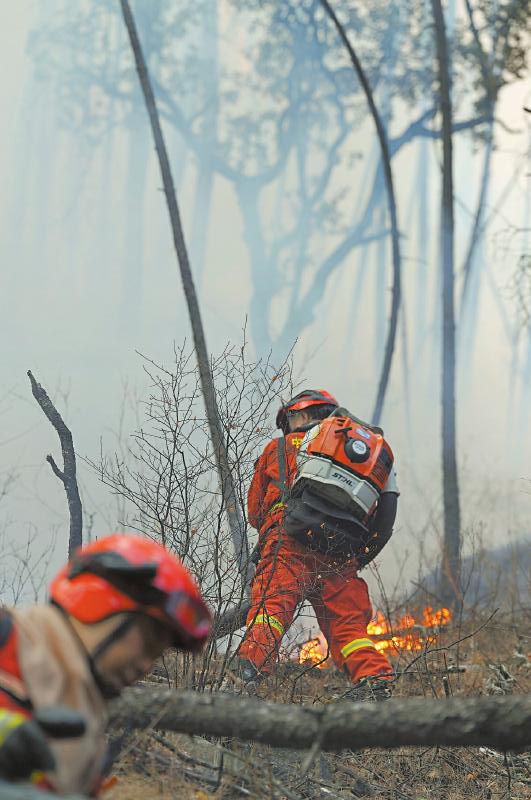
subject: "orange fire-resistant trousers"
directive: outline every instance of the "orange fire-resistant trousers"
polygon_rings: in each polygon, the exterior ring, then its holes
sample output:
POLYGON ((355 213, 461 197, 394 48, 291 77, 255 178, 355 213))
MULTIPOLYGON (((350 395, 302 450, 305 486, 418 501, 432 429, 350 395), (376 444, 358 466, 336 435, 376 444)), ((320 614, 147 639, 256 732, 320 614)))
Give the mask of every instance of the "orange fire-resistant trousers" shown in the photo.
POLYGON ((337 563, 333 558, 310 550, 275 527, 268 532, 261 547, 261 556, 251 590, 251 606, 247 619, 247 631, 239 649, 239 656, 249 660, 262 672, 270 672, 278 659, 278 652, 282 638, 292 622, 298 605, 304 600, 311 601, 320 627, 327 640, 335 665, 347 671, 353 683, 367 676, 391 673, 393 669, 387 658, 376 650, 373 642, 367 635, 367 625, 373 615, 366 582, 357 576, 356 563, 337 563))

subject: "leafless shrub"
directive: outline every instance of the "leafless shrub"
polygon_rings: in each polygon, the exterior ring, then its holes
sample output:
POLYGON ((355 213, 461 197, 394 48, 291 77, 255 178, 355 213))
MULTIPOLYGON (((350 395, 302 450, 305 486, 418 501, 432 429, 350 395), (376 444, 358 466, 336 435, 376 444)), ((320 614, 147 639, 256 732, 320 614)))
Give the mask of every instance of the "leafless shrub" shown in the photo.
MULTIPOLYGON (((52 538, 52 542, 43 546, 39 544, 36 527, 30 526, 25 535, 14 529, 14 525, 6 512, 0 519, 0 604, 15 606, 22 601, 36 602, 42 595, 47 578, 49 565, 55 544, 55 534, 52 538)), ((13 470, 9 470, 2 477, 0 484, 0 512, 10 492, 16 484, 17 476, 13 470)))
MULTIPOLYGON (((218 615, 243 598, 243 589, 236 566, 204 410, 198 373, 192 349, 186 343, 174 349, 174 362, 168 367, 142 355, 144 370, 149 379, 148 396, 139 400, 139 416, 135 429, 128 439, 121 438, 118 450, 110 454, 101 449, 99 460, 87 459, 89 463, 115 495, 125 501, 123 528, 137 530, 161 541, 179 556, 195 574, 210 605, 218 615)), ((270 421, 272 404, 282 395, 289 396, 293 390, 291 357, 278 368, 269 359, 249 360, 245 335, 241 346, 228 345, 211 362, 223 432, 242 512, 246 519, 246 494, 256 457, 273 432, 270 421)), ((189 674, 190 664, 186 656, 180 656, 179 674, 189 674)), ((203 680, 207 663, 217 646, 213 641, 202 668, 203 680)))
POLYGON ((8 525, 0 534, 0 603, 13 607, 21 602, 37 602, 42 599, 43 594, 49 575, 49 564, 55 545, 55 534, 51 542, 44 545, 40 543, 37 530, 34 526, 30 526, 25 536, 20 539, 18 534, 10 534, 8 525))

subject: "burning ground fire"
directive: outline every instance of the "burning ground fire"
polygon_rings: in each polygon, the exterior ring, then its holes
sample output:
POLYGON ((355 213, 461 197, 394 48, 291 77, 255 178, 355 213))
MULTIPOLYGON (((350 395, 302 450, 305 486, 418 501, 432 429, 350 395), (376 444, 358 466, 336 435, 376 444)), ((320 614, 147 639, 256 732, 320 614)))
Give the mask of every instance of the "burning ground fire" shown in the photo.
MULTIPOLYGON (((434 611, 432 607, 425 607, 422 612, 421 620, 417 621, 414 616, 407 614, 400 618, 394 623, 390 623, 381 611, 378 611, 374 619, 368 625, 367 632, 375 642, 376 649, 385 652, 389 655, 403 651, 422 651, 426 645, 436 642, 439 628, 449 623, 453 615, 448 608, 441 608, 434 611)), ((305 665, 314 665, 321 669, 332 665, 332 659, 327 656, 328 648, 324 635, 320 631, 318 636, 304 643, 299 651, 299 663, 305 665)))
POLYGON ((316 665, 320 669, 328 667, 332 665, 332 661, 328 654, 328 646, 325 638, 321 631, 320 631, 317 637, 309 640, 302 645, 299 654, 299 663, 303 665, 316 665))

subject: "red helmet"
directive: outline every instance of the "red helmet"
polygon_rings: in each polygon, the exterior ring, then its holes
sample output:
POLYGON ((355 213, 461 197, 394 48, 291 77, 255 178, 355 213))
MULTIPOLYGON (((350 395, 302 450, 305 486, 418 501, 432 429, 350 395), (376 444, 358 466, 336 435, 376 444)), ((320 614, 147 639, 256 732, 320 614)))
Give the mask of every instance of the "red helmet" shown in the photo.
POLYGON ((331 405, 335 407, 340 406, 335 397, 325 390, 317 390, 310 389, 302 391, 281 407, 277 413, 276 422, 277 427, 281 429, 286 434, 288 430, 288 415, 307 409, 312 406, 331 405))
POLYGON ((211 624, 211 615, 192 576, 177 557, 158 544, 138 535, 114 534, 78 549, 50 585, 50 600, 71 616, 86 624, 95 623, 121 612, 136 612, 154 618, 175 632, 174 645, 184 649, 199 650, 209 635, 211 624))

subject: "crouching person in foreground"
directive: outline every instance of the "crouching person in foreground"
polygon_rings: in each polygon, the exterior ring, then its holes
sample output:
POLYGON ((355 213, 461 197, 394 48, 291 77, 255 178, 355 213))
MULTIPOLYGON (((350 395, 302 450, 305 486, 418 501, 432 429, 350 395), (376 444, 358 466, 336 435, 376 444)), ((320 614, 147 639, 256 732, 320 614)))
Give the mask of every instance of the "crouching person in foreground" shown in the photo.
POLYGON ((191 575, 177 558, 160 545, 140 536, 115 534, 81 548, 51 583, 49 604, 22 609, 0 609, 0 781, 32 780, 37 786, 63 793, 77 792, 96 796, 101 783, 105 749, 106 702, 150 671, 154 662, 166 648, 175 647, 191 651, 200 650, 208 637, 211 621, 210 613, 191 575))

